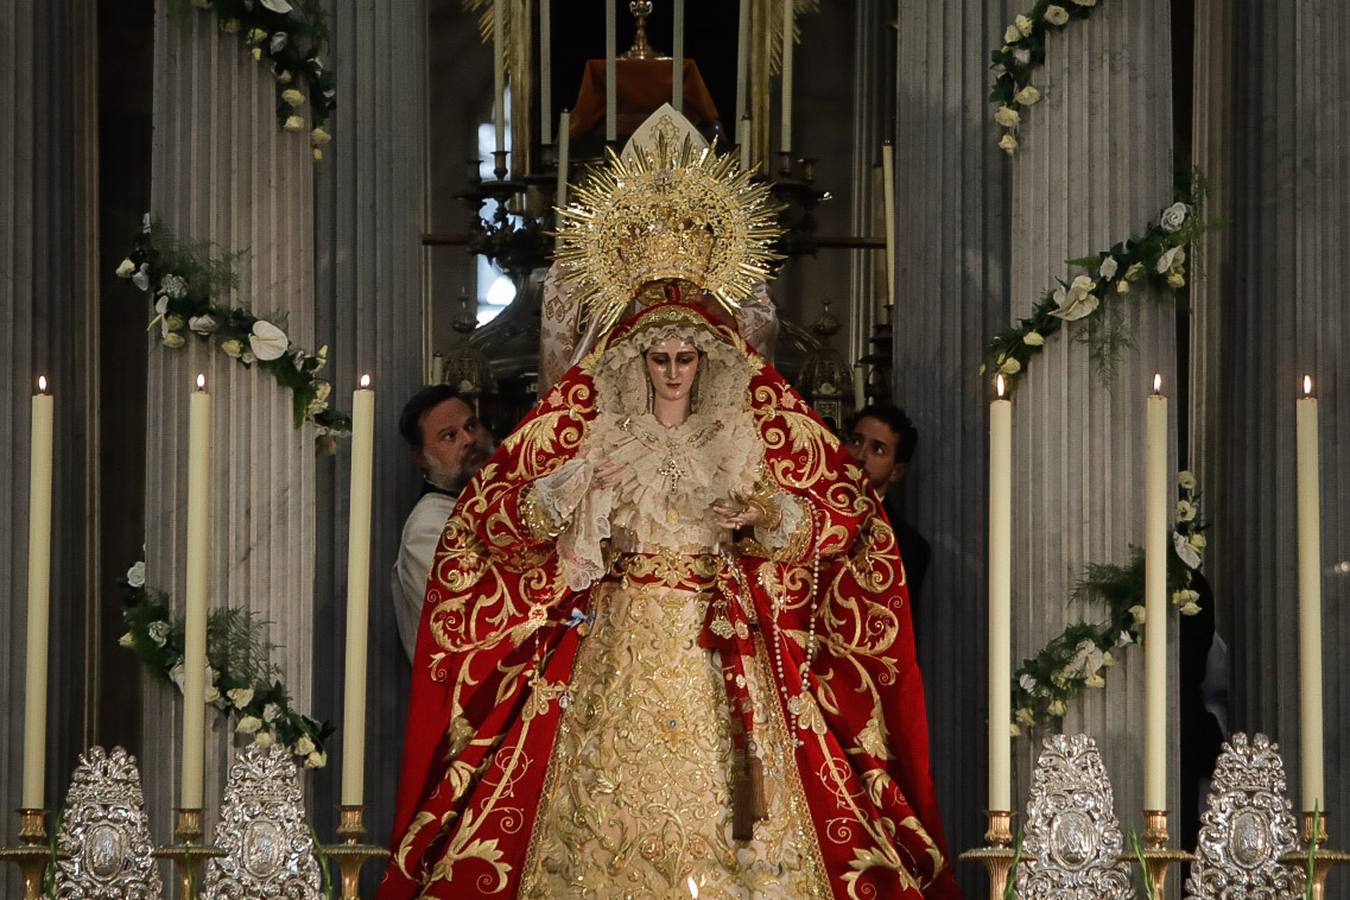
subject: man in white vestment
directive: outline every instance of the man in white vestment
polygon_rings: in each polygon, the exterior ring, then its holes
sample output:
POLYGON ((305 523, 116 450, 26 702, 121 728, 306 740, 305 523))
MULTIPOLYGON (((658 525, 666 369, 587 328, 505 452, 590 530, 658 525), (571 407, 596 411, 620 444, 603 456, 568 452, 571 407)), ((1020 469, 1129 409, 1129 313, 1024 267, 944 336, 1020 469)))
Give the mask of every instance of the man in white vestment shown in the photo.
POLYGON ((436 547, 460 492, 489 457, 493 448, 492 438, 472 407, 450 386, 441 384, 424 387, 407 402, 399 418, 400 433, 409 444, 412 460, 424 478, 423 492, 404 524, 398 557, 391 572, 391 587, 400 639, 409 661, 413 658, 428 575, 436 547))

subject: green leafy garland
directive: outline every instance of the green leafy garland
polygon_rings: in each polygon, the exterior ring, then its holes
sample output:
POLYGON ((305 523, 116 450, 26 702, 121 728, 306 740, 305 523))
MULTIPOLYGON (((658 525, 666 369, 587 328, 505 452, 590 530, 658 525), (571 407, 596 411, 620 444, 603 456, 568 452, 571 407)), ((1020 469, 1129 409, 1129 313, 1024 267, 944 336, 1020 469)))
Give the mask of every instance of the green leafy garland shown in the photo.
POLYGON ((1178 189, 1173 203, 1162 210, 1142 234, 1121 241, 1106 250, 1065 261, 1067 265, 1083 271, 1068 282, 1057 278, 1058 285, 1045 291, 1026 319, 996 335, 986 347, 987 362, 981 365, 981 374, 992 369, 1010 381, 1025 368, 1032 358, 1043 351, 1047 338, 1059 332, 1067 323, 1082 321, 1086 326, 1077 339, 1088 345, 1091 360, 1101 376, 1111 378, 1121 350, 1131 346, 1124 300, 1138 287, 1154 286, 1168 299, 1188 281, 1186 245, 1212 226, 1203 220, 1202 208, 1207 186, 1200 173, 1193 173, 1184 186, 1178 189))
POLYGON ((255 61, 267 61, 276 82, 277 117, 282 129, 295 132, 306 130, 306 124, 300 109, 309 101, 313 126, 309 134, 315 161, 323 159, 323 147, 331 141, 330 133, 324 128, 335 105, 335 78, 323 65, 321 53, 326 51, 329 38, 326 15, 319 0, 172 0, 178 8, 214 11, 219 17, 221 31, 237 35, 255 61))
POLYGON ((332 384, 316 376, 327 362, 327 345, 313 355, 292 343, 281 328, 245 309, 222 306, 216 300, 239 284, 233 265, 243 253, 214 254, 210 243, 181 244, 147 213, 130 252, 115 272, 155 298, 155 314, 149 326, 159 325, 163 345, 176 350, 186 344, 185 330, 203 340, 214 341, 222 351, 246 367, 259 366, 292 391, 294 421, 297 428, 308 420, 318 428, 317 444, 323 452, 335 453, 337 437, 350 433, 351 417, 328 407, 332 384))
POLYGON ((989 98, 990 102, 999 104, 993 118, 1004 130, 998 146, 1011 156, 1019 149, 1018 134, 1024 110, 1037 103, 1043 95, 1031 82, 1033 72, 1044 63, 1047 32, 1063 30, 1071 20, 1088 18, 1098 0, 1039 0, 1031 10, 1017 16, 1005 32, 1003 45, 991 55, 996 76, 989 98))
MULTIPOLYGON (((267 637, 267 623, 245 608, 221 608, 211 611, 207 626, 207 703, 235 719, 235 731, 264 746, 279 744, 301 759, 306 767, 317 768, 327 765, 325 742, 335 729, 294 710, 279 669, 271 660, 275 647, 267 637)), ((173 683, 183 691, 184 621, 172 613, 168 595, 145 587, 145 562, 135 563, 119 582, 124 591, 124 620, 128 629, 118 643, 135 652, 150 675, 162 683, 173 683)))
MULTIPOLYGON (((1101 603, 1109 612, 1104 623, 1074 622, 1015 671, 1012 684, 1013 734, 1020 734, 1024 728, 1060 730, 1069 702, 1085 690, 1105 687, 1104 671, 1115 664, 1114 655, 1127 646, 1140 643, 1145 615, 1144 557, 1140 548, 1132 548, 1128 564, 1089 564, 1085 575, 1073 589, 1071 600, 1101 603)), ((1200 613, 1198 592, 1191 588, 1193 573, 1201 567, 1206 541, 1194 474, 1184 471, 1178 474, 1179 494, 1167 563, 1167 583, 1172 603, 1183 616, 1200 613)))

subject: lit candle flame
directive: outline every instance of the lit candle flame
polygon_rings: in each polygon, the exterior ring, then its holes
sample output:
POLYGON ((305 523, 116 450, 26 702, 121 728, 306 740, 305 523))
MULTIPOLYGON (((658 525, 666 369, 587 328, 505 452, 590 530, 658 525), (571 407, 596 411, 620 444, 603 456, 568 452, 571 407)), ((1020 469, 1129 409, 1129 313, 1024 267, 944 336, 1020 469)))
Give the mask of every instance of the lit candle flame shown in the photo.
POLYGON ((997 374, 995 381, 995 385, 998 399, 1003 399, 1006 388, 1005 377, 1001 374, 997 374))
POLYGON ((359 385, 361 389, 369 389, 371 382, 371 376, 368 374, 363 374, 359 380, 359 385))
POLYGON ((196 384, 197 390, 201 391, 205 389, 206 380, 204 374, 198 373, 196 380, 196 384))
POLYGON ((1161 394, 1162 378, 1160 373, 1155 373, 1153 380, 1153 393, 1156 395, 1161 394))
POLYGON ((39 393, 46 394, 48 383, 45 375, 40 375, 37 380, 37 385, 39 393))
POLYGON ((1312 380, 1310 375, 1305 374, 1302 381, 1303 393, 1305 397, 1311 397, 1312 393, 1312 380))

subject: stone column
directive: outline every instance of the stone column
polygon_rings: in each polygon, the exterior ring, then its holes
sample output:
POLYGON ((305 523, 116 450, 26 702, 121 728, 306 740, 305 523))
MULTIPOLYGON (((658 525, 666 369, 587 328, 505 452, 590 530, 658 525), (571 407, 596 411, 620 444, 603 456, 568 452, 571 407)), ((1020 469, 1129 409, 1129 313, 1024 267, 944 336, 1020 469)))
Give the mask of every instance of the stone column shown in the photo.
MULTIPOLYGON (((425 62, 422 37, 426 12, 422 2, 372 4, 363 0, 336 0, 331 4, 332 64, 337 80, 338 102, 330 164, 317 171, 316 204, 319 331, 332 335, 334 395, 346 399, 359 372, 371 372, 377 390, 365 782, 368 838, 378 844, 389 840, 407 708, 410 669, 398 640, 389 585, 404 520, 416 501, 419 481, 396 425, 402 405, 422 383, 423 312, 424 148, 425 62)), ((349 448, 344 442, 334 463, 323 465, 316 595, 316 635, 312 653, 317 708, 341 711, 345 618, 349 448)), ((332 753, 329 768, 317 781, 312 806, 321 839, 332 840, 336 821, 341 753, 332 753)), ((366 867, 366 889, 374 889, 380 866, 366 867)))
MULTIPOLYGON (((88 354, 95 352, 96 282, 89 267, 96 251, 96 219, 89 162, 94 159, 92 41, 92 11, 84 0, 7 0, 0 15, 6 24, 0 40, 0 263, 0 376, 6 388, 0 398, 0 445, 6 457, 0 478, 0 572, 6 573, 5 591, 0 597, 0 641, 4 687, 0 693, 0 773, 0 838, 7 847, 17 844, 17 808, 20 804, 26 659, 30 401, 38 374, 47 375, 55 401, 49 673, 47 697, 46 808, 59 810, 76 756, 85 744, 86 673, 90 670, 88 637, 92 629, 91 572, 96 570, 96 536, 88 525, 94 517, 95 384, 88 354)), ((21 896, 17 871, 8 865, 0 876, 0 894, 21 896)))
MULTIPOLYGON (((1350 557, 1350 519, 1344 501, 1350 482, 1350 386, 1345 359, 1350 349, 1350 314, 1345 301, 1346 245, 1350 238, 1350 138, 1350 60, 1342 41, 1350 22, 1350 8, 1333 0, 1288 4, 1251 0, 1236 5, 1233 17, 1233 197, 1229 238, 1232 253, 1231 310, 1224 318, 1222 357, 1228 360, 1220 418, 1229 428, 1210 437, 1217 441, 1225 515, 1216 524, 1215 541, 1224 543, 1221 605, 1232 604, 1234 729, 1262 731, 1280 739, 1296 810, 1303 808, 1299 750, 1294 402, 1301 374, 1311 373, 1320 399, 1324 634, 1326 806, 1333 846, 1346 845, 1350 787, 1346 780, 1347 733, 1341 715, 1350 696, 1350 659, 1341 650, 1350 635, 1350 624, 1340 612, 1350 598, 1350 575, 1336 565, 1350 557)), ((1329 886, 1334 896, 1347 897, 1347 881, 1333 876, 1329 886)))
MULTIPOLYGON (((291 393, 260 368, 247 369, 212 345, 190 337, 187 348, 175 351, 160 346, 158 331, 148 334, 146 545, 148 587, 169 592, 181 611, 185 581, 188 399, 197 372, 205 373, 214 401, 213 511, 209 585, 211 607, 246 607, 269 622, 269 638, 285 650, 274 655, 296 709, 324 718, 332 713, 313 706, 311 654, 314 624, 315 456, 313 428, 293 426, 291 393)), ((162 4, 156 14, 151 210, 181 241, 211 241, 218 251, 249 251, 236 265, 240 284, 227 300, 281 325, 293 342, 316 352, 319 342, 314 326, 312 162, 307 133, 283 132, 278 126, 274 82, 268 68, 250 59, 236 35, 221 32, 215 12, 169 13, 162 4)), ((171 837, 181 737, 181 703, 177 690, 154 685, 147 690, 143 760, 148 804, 158 840, 171 837)), ((210 828, 223 784, 232 734, 227 718, 208 709, 206 800, 210 828)), ((350 360, 334 353, 334 364, 350 366, 350 360)), ((107 238, 130 242, 131 234, 107 238)))
MULTIPOLYGON (((978 373, 985 341, 1007 319, 1007 171, 987 102, 989 49, 997 45, 1006 22, 1002 0, 962 0, 938 4, 917 0, 902 0, 898 8, 899 36, 897 84, 896 168, 902 175, 897 193, 898 247, 894 398, 912 417, 921 437, 903 489, 906 518, 932 543, 932 560, 916 611, 919 657, 926 684, 934 776, 952 854, 983 843, 985 794, 985 715, 986 383, 978 373)), ((973 897, 982 876, 978 867, 961 866, 960 877, 973 897)))
MULTIPOLYGON (((1031 362, 1014 396, 1013 560, 1014 662, 1034 655, 1070 621, 1104 619, 1100 608, 1065 602, 1089 563, 1126 562, 1131 546, 1143 546, 1144 402, 1155 370, 1163 374, 1175 434, 1179 400, 1174 308, 1136 292, 1122 302, 1135 348, 1121 352, 1114 379, 1097 374, 1074 325, 1050 339, 1043 353, 1031 362)), ((1173 170, 1169 2, 1143 0, 1129 4, 1100 4, 1088 18, 1046 38, 1046 63, 1033 78, 1044 98, 1024 116, 1020 149, 1012 161, 1011 320, 1025 316, 1046 288, 1073 275, 1063 260, 1096 252, 1142 230, 1171 199, 1173 170)), ((1143 798, 1143 653, 1133 646, 1120 653, 1121 664, 1104 672, 1107 686, 1072 703, 1063 730, 1092 734, 1102 749, 1123 827, 1139 827, 1143 798)), ((1037 747, 1025 738, 1018 740, 1016 796, 1024 804, 1037 747)), ((1169 705, 1169 783, 1176 785, 1178 748, 1174 698, 1169 705)), ((1175 698, 1176 665, 1173 657, 1168 680, 1175 698)), ((1172 617, 1169 646, 1175 648, 1177 631, 1172 617)), ((1175 788, 1168 807, 1177 809, 1175 788)))

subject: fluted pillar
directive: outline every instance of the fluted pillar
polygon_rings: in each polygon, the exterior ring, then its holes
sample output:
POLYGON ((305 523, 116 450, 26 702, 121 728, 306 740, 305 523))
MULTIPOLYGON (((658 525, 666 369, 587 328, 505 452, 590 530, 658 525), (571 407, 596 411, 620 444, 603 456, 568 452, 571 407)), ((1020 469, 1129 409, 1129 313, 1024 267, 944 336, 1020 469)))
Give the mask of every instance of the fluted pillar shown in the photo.
MULTIPOLYGON (((1090 562, 1126 562, 1131 546, 1143 546, 1144 402, 1155 371, 1162 373, 1170 404, 1173 437, 1180 408, 1174 308, 1142 296, 1139 289, 1123 303, 1135 348, 1122 351, 1114 379, 1096 373, 1086 346, 1073 339, 1081 324, 1058 334, 1030 364, 1014 397, 1013 575, 1014 661, 1032 656, 1072 620, 1103 621, 1101 607, 1065 602, 1090 562)), ((1173 167, 1169 3, 1165 0, 1142 0, 1130 4, 1101 3, 1090 17, 1046 38, 1046 63, 1033 78, 1044 98, 1024 115, 1020 150, 1012 161, 1011 320, 1025 316, 1054 278, 1072 278, 1064 260, 1104 249, 1144 228, 1171 199, 1173 167)), ((1142 828, 1144 687, 1142 651, 1135 647, 1119 653, 1121 664, 1105 673, 1106 689, 1088 691, 1071 705, 1063 726, 1066 732, 1084 731, 1096 737, 1115 788, 1116 806, 1123 825, 1142 828)), ((1169 807, 1177 809, 1176 664, 1174 651, 1169 667, 1169 807)), ((1037 748, 1026 738, 1018 739, 1016 796, 1024 801, 1037 748)), ((1168 644, 1176 649, 1175 617, 1168 644)), ((1175 437, 1168 467, 1175 472, 1175 437)))
MULTIPOLYGON (((313 428, 293 426, 291 393, 259 367, 247 368, 192 335, 182 351, 163 348, 157 329, 148 334, 146 552, 148 587, 169 591, 181 611, 185 585, 188 397, 197 373, 204 373, 215 403, 209 606, 245 606, 268 622, 270 640, 286 649, 275 656, 296 709, 323 717, 326 711, 313 709, 311 653, 314 625, 315 457, 313 428)), ((181 241, 211 241, 219 251, 249 251, 236 265, 239 287, 220 302, 243 306, 283 327, 292 341, 314 352, 318 341, 314 326, 312 163, 307 136, 278 129, 274 83, 267 67, 251 60, 234 34, 221 33, 215 12, 170 13, 162 3, 155 19, 151 210, 181 241)), ((177 690, 152 684, 147 691, 142 765, 152 822, 161 841, 171 835, 181 737, 181 700, 177 690)), ((210 827, 223 783, 232 735, 226 719, 209 710, 205 796, 210 827)), ((108 237, 130 243, 131 234, 108 237)))
MULTIPOLYGON (((93 403, 96 306, 95 280, 90 268, 96 234, 90 167, 96 142, 92 126, 92 13, 85 0, 5 0, 0 10, 0 156, 0 382, 0 446, 6 458, 0 473, 0 570, 5 576, 0 600, 0 670, 4 681, 0 699, 0 839, 9 847, 17 843, 17 818, 12 811, 20 805, 26 657, 30 409, 37 375, 47 374, 55 400, 49 664, 45 782, 46 807, 59 809, 76 755, 83 747, 90 630, 96 613, 89 599, 98 543, 90 525, 95 508, 93 403)), ((19 897, 23 890, 12 866, 0 873, 0 894, 19 897)))
MULTIPOLYGON (((1230 360, 1223 412, 1230 432, 1220 433, 1225 514, 1217 523, 1215 539, 1231 547, 1224 555, 1223 581, 1231 587, 1220 602, 1232 604, 1234 728, 1264 731, 1280 739, 1296 809, 1302 809, 1298 708, 1297 593, 1294 406, 1301 374, 1311 373, 1320 399, 1324 637, 1326 806, 1334 846, 1344 847, 1350 837, 1350 769, 1343 761, 1349 748, 1343 711, 1350 696, 1350 656, 1341 651, 1350 635, 1350 621, 1341 613, 1350 597, 1350 576, 1335 565, 1350 557, 1350 520, 1344 498, 1350 487, 1350 316, 1345 297, 1350 218, 1350 59, 1343 42, 1350 24, 1350 9, 1335 0, 1287 4, 1249 0, 1236 4, 1234 18, 1232 276, 1231 313, 1225 317, 1225 356, 1230 360)), ((1331 896, 1350 896, 1347 879, 1332 875, 1331 896)))
MULTIPOLYGON (((316 197, 319 330, 333 335, 335 393, 345 404, 359 372, 371 372, 377 392, 375 434, 365 778, 368 838, 379 844, 389 840, 408 701, 409 667, 398 639, 388 577, 397 554, 403 521, 415 502, 419 482, 396 426, 401 406, 420 385, 423 368, 423 313, 424 147, 425 9, 422 1, 372 4, 366 0, 335 0, 330 5, 333 63, 339 99, 330 164, 319 170, 316 197)), ((340 712, 345 618, 349 447, 345 442, 334 462, 324 466, 319 515, 322 526, 316 578, 316 636, 313 649, 316 707, 340 712)), ((332 753, 330 768, 317 779, 313 807, 320 837, 331 841, 336 823, 340 753, 332 753)), ((367 890, 372 888, 380 866, 367 866, 367 890)))
MULTIPOLYGON (((919 430, 918 448, 905 482, 904 508, 908 520, 932 543, 932 559, 917 610, 919 656, 926 689, 934 776, 950 847, 954 854, 983 843, 985 796, 985 742, 973 738, 984 730, 986 699, 984 668, 987 386, 978 372, 985 340, 1006 320, 1007 172, 987 105, 989 48, 996 46, 1005 24, 1002 0, 962 0, 938 4, 919 0, 903 0, 899 5, 896 169, 901 175, 897 198, 899 228, 894 385, 895 401, 909 412, 919 430)), ((962 866, 960 878, 973 897, 978 869, 962 866)))

